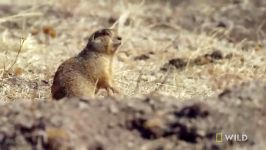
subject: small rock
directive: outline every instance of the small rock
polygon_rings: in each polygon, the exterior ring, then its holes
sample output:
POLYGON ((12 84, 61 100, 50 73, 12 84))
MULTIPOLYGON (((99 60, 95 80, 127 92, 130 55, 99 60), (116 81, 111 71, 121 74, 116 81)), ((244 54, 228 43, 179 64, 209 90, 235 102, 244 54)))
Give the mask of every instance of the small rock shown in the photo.
POLYGON ((119 110, 115 105, 110 105, 109 107, 109 111, 114 114, 116 114, 120 111, 119 110))
POLYGON ((170 68, 173 67, 177 69, 184 69, 182 68, 186 67, 187 63, 187 60, 183 58, 176 58, 169 60, 169 62, 164 65, 161 69, 162 71, 166 71, 170 68))
POLYGON ((223 55, 221 51, 219 50, 214 50, 210 55, 211 58, 216 59, 223 59, 223 55))
POLYGON ((151 57, 146 54, 142 54, 142 55, 137 56, 133 59, 136 60, 146 60, 150 58, 151 57))

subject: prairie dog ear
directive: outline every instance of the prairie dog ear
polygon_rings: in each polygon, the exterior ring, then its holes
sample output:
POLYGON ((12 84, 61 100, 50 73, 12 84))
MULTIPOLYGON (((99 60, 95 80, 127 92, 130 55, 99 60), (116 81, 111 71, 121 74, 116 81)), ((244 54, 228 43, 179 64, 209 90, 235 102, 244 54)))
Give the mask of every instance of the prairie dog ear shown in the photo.
POLYGON ((97 38, 92 40, 89 42, 89 45, 93 47, 93 49, 92 47, 93 51, 98 51, 103 49, 103 43, 101 39, 97 38))
POLYGON ((89 42, 90 42, 94 41, 95 35, 95 33, 93 33, 89 38, 89 42))
POLYGON ((94 39, 92 39, 91 42, 95 44, 102 44, 102 40, 98 38, 94 39))

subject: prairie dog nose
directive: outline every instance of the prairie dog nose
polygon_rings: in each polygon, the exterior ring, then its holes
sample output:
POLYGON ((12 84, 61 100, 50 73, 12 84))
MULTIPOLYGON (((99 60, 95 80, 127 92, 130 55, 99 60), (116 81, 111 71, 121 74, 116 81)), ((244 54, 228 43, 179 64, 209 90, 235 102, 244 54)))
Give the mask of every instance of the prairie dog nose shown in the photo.
POLYGON ((121 40, 120 41, 123 39, 119 36, 118 35, 117 40, 121 40))

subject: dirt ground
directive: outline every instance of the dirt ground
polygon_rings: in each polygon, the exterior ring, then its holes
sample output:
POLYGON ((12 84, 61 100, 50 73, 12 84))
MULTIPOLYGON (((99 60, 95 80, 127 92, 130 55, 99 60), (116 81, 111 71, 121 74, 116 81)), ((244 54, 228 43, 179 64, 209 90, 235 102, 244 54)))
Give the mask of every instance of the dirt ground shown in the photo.
POLYGON ((149 150, 202 149, 263 149, 266 136, 265 129, 266 58, 266 2, 262 0, 221 0, 217 1, 209 0, 148 0, 144 1, 136 0, 49 0, 42 2, 35 0, 2 0, 0 4, 0 112, 0 149, 90 149, 95 150, 138 149, 149 150), (88 36, 97 29, 109 27, 118 20, 119 32, 123 39, 123 43, 117 54, 113 64, 115 83, 121 92, 119 97, 105 97, 99 93, 94 100, 67 99, 57 102, 51 100, 50 89, 55 70, 65 60, 75 55, 85 46, 88 36), (216 143, 216 136, 219 132, 231 134, 247 134, 248 142, 228 142, 216 143))
POLYGON ((109 97, 104 99, 89 100, 71 99, 65 99, 61 101, 41 101, 34 103, 27 101, 19 101, 15 103, 1 107, 0 112, 1 116, 0 121, 0 139, 1 149, 52 149, 103 150, 164 150, 197 149, 207 150, 242 149, 256 150, 265 148, 266 133, 265 130, 266 112, 264 108, 266 107, 266 85, 259 82, 250 82, 224 91, 216 97, 201 99, 197 98, 183 101, 173 97, 161 96, 144 96, 136 98, 118 99, 109 97), (216 142, 216 133, 229 134, 245 134, 249 139, 244 142, 230 141, 216 142))

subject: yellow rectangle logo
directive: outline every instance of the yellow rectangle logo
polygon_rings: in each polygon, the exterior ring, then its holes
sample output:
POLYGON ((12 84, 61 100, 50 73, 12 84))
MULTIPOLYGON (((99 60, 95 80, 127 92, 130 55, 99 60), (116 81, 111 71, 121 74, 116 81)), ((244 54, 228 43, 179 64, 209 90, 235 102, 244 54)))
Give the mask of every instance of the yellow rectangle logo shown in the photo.
POLYGON ((216 133, 216 142, 219 143, 223 142, 223 134, 221 133, 216 133))

